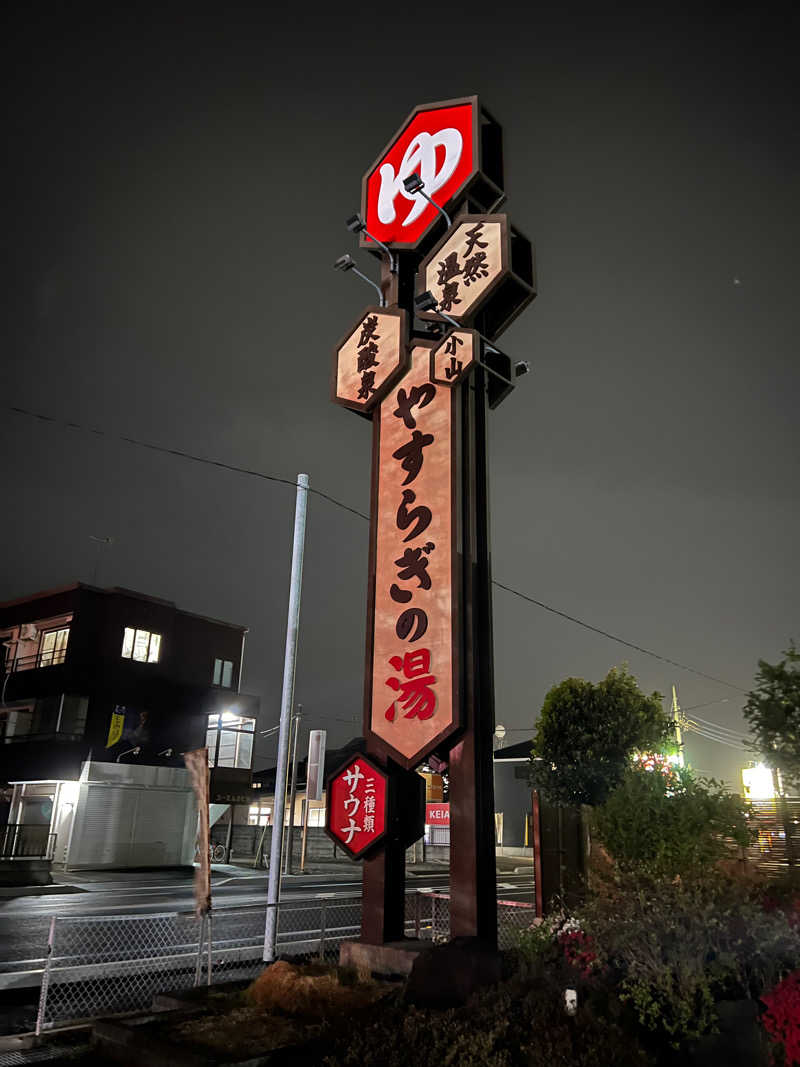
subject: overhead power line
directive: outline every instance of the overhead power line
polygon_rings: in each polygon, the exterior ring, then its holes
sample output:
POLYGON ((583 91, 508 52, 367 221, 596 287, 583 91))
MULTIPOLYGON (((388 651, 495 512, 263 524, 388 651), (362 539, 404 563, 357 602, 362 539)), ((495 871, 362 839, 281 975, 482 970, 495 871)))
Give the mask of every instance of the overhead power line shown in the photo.
MULTIPOLYGON (((296 488, 296 481, 202 456, 182 450, 159 445, 121 434, 110 433, 106 431, 34 412, 17 406, 9 406, 8 410, 40 421, 75 429, 112 440, 115 439, 145 449, 181 458, 267 481, 296 488)), ((338 500, 322 491, 309 486, 308 491, 365 520, 369 518, 366 514, 338 500)))
POLYGON ((691 720, 686 720, 684 724, 684 729, 715 743, 722 744, 726 746, 742 752, 747 752, 751 750, 745 744, 705 729, 691 720))
MULTIPOLYGON (((60 419, 17 406, 8 405, 7 410, 28 418, 85 432, 112 440, 116 439, 135 446, 275 483, 295 487, 294 480, 231 464, 185 451, 155 444, 125 435, 112 433, 70 421, 60 419)), ((587 630, 655 659, 744 694, 749 693, 746 689, 693 667, 657 653, 586 622, 503 583, 493 580, 495 586, 587 630)), ((309 492, 358 517, 368 521, 369 516, 326 493, 309 486, 309 492)))
POLYGON ((748 693, 745 689, 718 677, 709 674, 698 669, 654 652, 637 644, 628 641, 620 637, 559 610, 513 588, 494 580, 493 584, 516 596, 593 632, 646 655, 681 669, 743 693, 748 693))
POLYGON ((723 736, 728 735, 735 739, 747 740, 748 735, 740 731, 735 730, 714 722, 695 715, 692 718, 709 730, 720 732, 723 736))

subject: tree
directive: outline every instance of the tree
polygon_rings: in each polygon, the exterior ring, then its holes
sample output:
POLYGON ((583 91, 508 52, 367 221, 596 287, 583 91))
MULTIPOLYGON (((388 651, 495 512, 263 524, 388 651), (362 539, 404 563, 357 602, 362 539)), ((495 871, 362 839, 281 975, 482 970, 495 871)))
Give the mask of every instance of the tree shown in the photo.
POLYGON ((535 733, 529 775, 531 783, 551 803, 601 805, 610 793, 622 780, 635 751, 659 750, 668 740, 674 725, 662 709, 662 697, 657 691, 648 697, 640 690, 634 678, 624 666, 611 670, 601 682, 594 684, 581 679, 569 678, 553 687, 546 696, 535 733))
POLYGON ((749 694, 743 710, 743 715, 754 737, 754 743, 766 764, 774 768, 779 768, 784 780, 795 783, 800 783, 800 653, 791 641, 790 647, 783 652, 784 659, 773 665, 759 659, 755 687, 749 694))

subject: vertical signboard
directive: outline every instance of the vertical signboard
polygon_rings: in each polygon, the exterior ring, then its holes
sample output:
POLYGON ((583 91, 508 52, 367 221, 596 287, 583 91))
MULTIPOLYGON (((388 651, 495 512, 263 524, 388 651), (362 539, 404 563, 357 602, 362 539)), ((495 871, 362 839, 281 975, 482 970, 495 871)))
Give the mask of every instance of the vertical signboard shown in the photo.
POLYGON ((374 542, 373 611, 370 694, 367 703, 367 731, 401 765, 411 769, 458 726, 457 568, 455 548, 455 405, 452 390, 430 381, 430 347, 419 342, 412 350, 410 371, 381 403, 378 422, 377 513, 372 532, 374 542))

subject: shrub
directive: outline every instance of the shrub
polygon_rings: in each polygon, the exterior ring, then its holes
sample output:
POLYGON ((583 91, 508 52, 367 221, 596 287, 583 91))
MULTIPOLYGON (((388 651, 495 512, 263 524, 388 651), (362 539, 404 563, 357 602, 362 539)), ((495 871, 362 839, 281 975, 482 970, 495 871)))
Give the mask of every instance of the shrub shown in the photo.
POLYGON ((625 1033, 612 1019, 596 1017, 584 1001, 580 1003, 577 1016, 568 1018, 563 1008, 563 989, 557 982, 536 982, 518 978, 472 998, 466 1006, 442 1012, 405 1006, 398 995, 391 1004, 384 1000, 381 1013, 365 1026, 352 1027, 344 1041, 331 1050, 323 1062, 326 1067, 353 1067, 380 1063, 382 1067, 500 1067, 598 1067, 599 1063, 622 1067, 644 1067, 649 1061, 635 1037, 625 1033))
POLYGON ((638 766, 628 770, 621 784, 594 814, 595 830, 621 870, 635 871, 656 881, 675 878, 694 879, 716 876, 713 866, 729 852, 731 844, 745 846, 752 838, 743 801, 714 780, 696 779, 688 769, 645 770, 638 766))

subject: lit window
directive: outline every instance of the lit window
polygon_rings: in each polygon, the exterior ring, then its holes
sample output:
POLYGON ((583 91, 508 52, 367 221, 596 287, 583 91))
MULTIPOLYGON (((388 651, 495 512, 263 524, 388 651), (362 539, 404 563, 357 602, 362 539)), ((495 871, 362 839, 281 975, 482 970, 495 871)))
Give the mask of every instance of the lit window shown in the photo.
POLYGON ((260 782, 253 782, 252 784, 252 788, 255 789, 261 789, 262 787, 262 783, 260 782))
POLYGON ((207 746, 209 754, 209 766, 232 767, 250 769, 252 765, 253 749, 255 730, 255 718, 239 716, 227 709, 220 715, 212 715, 208 716, 207 739, 207 746))
POLYGON ((248 816, 248 825, 261 826, 265 826, 270 825, 271 807, 258 804, 250 806, 248 816))
POLYGON ((159 661, 161 640, 161 635, 142 630, 130 628, 125 628, 122 649, 122 657, 136 661, 154 663, 159 661))
POLYGON ((64 663, 69 634, 69 627, 60 629, 48 631, 42 635, 40 650, 40 665, 45 666, 64 663))
POLYGON ((212 683, 229 689, 232 685, 232 680, 233 662, 219 659, 215 659, 212 683))

